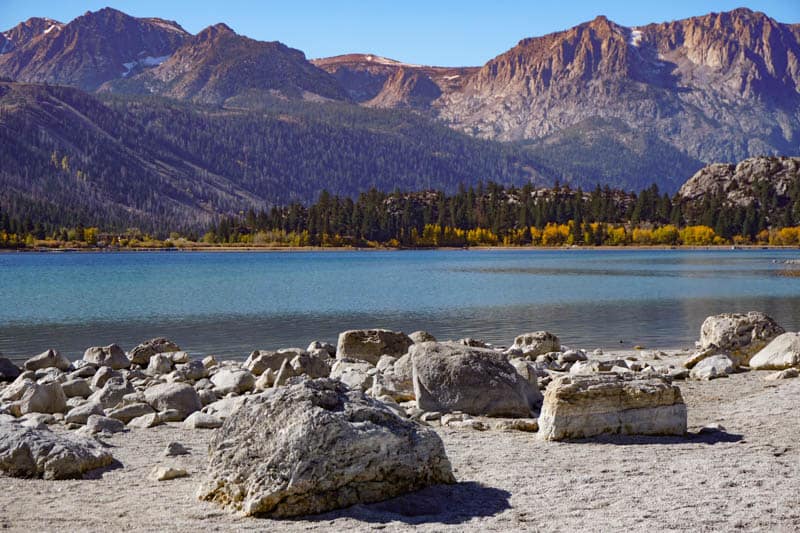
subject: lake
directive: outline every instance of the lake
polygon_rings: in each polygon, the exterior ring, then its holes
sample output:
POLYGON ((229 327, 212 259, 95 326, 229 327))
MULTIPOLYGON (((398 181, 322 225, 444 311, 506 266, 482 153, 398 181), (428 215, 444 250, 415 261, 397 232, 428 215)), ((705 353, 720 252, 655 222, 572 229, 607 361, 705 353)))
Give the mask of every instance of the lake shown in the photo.
POLYGON ((313 340, 335 341, 340 330, 383 327, 407 332, 424 329, 441 339, 471 337, 507 346, 517 334, 539 330, 553 331, 566 345, 587 348, 679 348, 692 346, 705 316, 722 312, 761 310, 771 315, 788 330, 800 330, 800 280, 783 261, 800 256, 797 250, 500 250, 432 251, 359 251, 239 253, 163 252, 75 253, 0 253, 0 352, 18 360, 52 347, 76 359, 86 347, 117 342, 127 351, 148 338, 165 335, 193 354, 212 354, 241 359, 252 350, 306 345, 313 340))

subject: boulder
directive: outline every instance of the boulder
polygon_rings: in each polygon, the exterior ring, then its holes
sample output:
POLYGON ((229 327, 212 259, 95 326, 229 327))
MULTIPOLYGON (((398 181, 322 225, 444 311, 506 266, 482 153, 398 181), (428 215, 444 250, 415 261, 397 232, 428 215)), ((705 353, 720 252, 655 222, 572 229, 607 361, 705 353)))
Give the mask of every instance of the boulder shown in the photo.
POLYGON ((189 455, 190 453, 185 446, 178 442, 173 442, 169 442, 164 452, 164 456, 169 457, 179 456, 184 455, 189 455))
POLYGON ((88 417, 85 427, 85 431, 89 434, 104 433, 110 433, 110 434, 127 431, 126 430, 125 424, 120 420, 96 414, 93 414, 88 417))
POLYGON ((169 409, 174 409, 180 412, 184 418, 196 411, 199 411, 202 407, 201 401, 194 388, 189 385, 180 383, 167 383, 154 386, 145 391, 145 401, 158 411, 163 411, 169 409))
POLYGON ((370 364, 364 361, 356 360, 346 360, 338 359, 332 366, 330 374, 330 378, 339 380, 354 390, 365 391, 371 388, 374 383, 375 368, 370 364))
POLYGON ((180 374, 185 379, 191 381, 198 381, 209 376, 208 370, 199 359, 187 363, 178 365, 176 368, 176 372, 180 374))
POLYGON ((171 356, 167 354, 158 353, 153 355, 150 359, 146 371, 147 374, 154 376, 171 373, 173 366, 173 362, 171 356))
POLYGON ((413 343, 432 342, 437 342, 437 339, 431 334, 427 332, 422 330, 418 330, 409 334, 409 338, 411 339, 413 343))
POLYGON ((756 370, 784 370, 793 367, 800 367, 800 333, 788 332, 778 336, 765 347, 753 356, 749 363, 750 368, 756 370))
POLYGON ((95 391, 87 400, 101 404, 104 409, 110 409, 115 407, 122 402, 124 397, 129 394, 136 392, 132 384, 121 376, 116 376, 107 380, 102 389, 95 391))
POLYGON ((690 358, 685 364, 689 369, 704 358, 719 353, 727 353, 737 366, 747 365, 751 357, 784 331, 772 318, 761 312, 750 312, 748 313, 728 313, 706 317, 701 327, 699 346, 699 352, 690 358))
POLYGON ((526 418, 532 416, 532 410, 538 407, 541 397, 536 386, 524 379, 506 359, 504 355, 493 350, 469 347, 455 343, 428 343, 413 344, 409 352, 413 368, 413 386, 418 407, 424 411, 437 411, 444 412, 459 411, 473 415, 516 417, 526 418))
POLYGON ((156 354, 163 353, 176 352, 180 350, 178 345, 164 338, 154 338, 136 346, 128 355, 131 363, 143 366, 147 366, 151 357, 156 354))
POLYGON ((114 370, 107 366, 102 366, 93 374, 91 384, 92 389, 97 390, 102 389, 105 385, 107 381, 113 377, 122 377, 122 374, 119 372, 114 370))
POLYGON ((126 424, 135 418, 146 415, 155 413, 155 411, 148 403, 132 403, 134 404, 125 405, 115 409, 110 410, 107 414, 108 417, 116 419, 126 424))
POLYGON ((131 363, 122 348, 115 344, 112 344, 104 347, 90 347, 84 352, 83 360, 88 362, 97 366, 108 366, 115 370, 130 368, 131 363))
POLYGON ((433 430, 397 416, 383 404, 332 379, 307 380, 252 397, 217 430, 211 440, 208 470, 198 492, 199 497, 252 515, 276 517, 289 517, 319 513, 356 504, 381 501, 434 484, 455 482, 441 439, 433 430))
POLYGON ((170 480, 189 476, 188 472, 184 469, 180 468, 166 467, 156 467, 153 471, 151 475, 152 478, 158 481, 166 481, 170 480))
POLYGON ((776 380, 791 379, 796 378, 800 376, 800 371, 796 368, 789 368, 784 370, 772 373, 767 376, 763 379, 771 381, 776 380))
POLYGON ((538 332, 529 333, 517 336, 510 350, 519 350, 524 357, 533 358, 551 352, 559 352, 561 349, 560 339, 555 335, 546 331, 536 331, 538 332))
POLYGON ((236 368, 226 368, 216 373, 210 378, 217 392, 221 395, 232 393, 240 394, 245 392, 252 391, 255 385, 255 377, 250 371, 236 368))
POLYGON ((41 384, 36 383, 28 387, 16 405, 21 415, 28 413, 62 413, 67 412, 66 397, 60 384, 56 382, 49 382, 51 383, 41 384))
POLYGON ((735 366, 731 358, 724 354, 718 354, 713 356, 706 358, 701 361, 691 369, 690 376, 693 379, 706 381, 718 378, 726 377, 735 372, 735 366))
POLYGON ((312 353, 303 352, 296 355, 291 359, 289 364, 295 376, 305 375, 313 379, 325 377, 329 377, 332 360, 325 350, 312 353))
POLYGON ((88 401, 69 410, 65 417, 65 423, 85 425, 91 415, 104 415, 103 407, 99 403, 88 401))
POLYGON ((131 419, 126 426, 136 428, 145 429, 157 426, 163 423, 158 414, 159 413, 152 413, 144 415, 131 419))
POLYGON ((185 429, 214 429, 222 426, 223 420, 215 416, 198 411, 192 414, 184 420, 182 424, 185 429))
POLYGON ((254 350, 245 361, 244 367, 256 376, 259 376, 269 369, 277 373, 286 359, 289 358, 287 354, 276 351, 264 350, 254 350))
POLYGON ((559 440, 585 438, 603 434, 684 435, 687 425, 687 411, 679 388, 663 378, 638 379, 634 376, 603 373, 591 376, 573 375, 558 377, 547 387, 539 420, 539 438, 546 440, 559 440))
POLYGON ((21 371, 17 366, 8 359, 4 357, 0 357, 0 382, 12 382, 20 375, 21 371))
MULTIPOLYGON (((0 397, 0 401, 7 402, 12 402, 20 399, 28 388, 35 384, 34 380, 27 377, 24 372, 13 382, 2 390, 0 397)), ((32 375, 31 371, 26 373, 32 375)))
POLYGON ((367 361, 374 366, 383 354, 395 357, 399 357, 405 354, 414 342, 402 332, 398 332, 382 329, 373 329, 371 330, 352 330, 339 333, 336 356, 340 360, 346 358, 367 361))
POLYGON ((336 353, 336 347, 329 343, 320 341, 312 341, 307 348, 307 350, 309 353, 321 350, 329 354, 330 357, 334 357, 336 353))
POLYGON ((31 429, 15 424, 0 424, 0 470, 13 477, 40 477, 46 479, 57 479, 80 478, 84 472, 110 465, 113 460, 112 455, 100 447, 98 443, 85 439, 61 435, 48 430, 31 429))
POLYGON ((62 383, 62 388, 67 398, 77 397, 86 398, 92 394, 92 390, 89 384, 85 379, 76 378, 74 379, 70 379, 62 383))
POLYGON ((34 371, 46 368, 56 368, 62 371, 68 370, 70 366, 70 361, 56 350, 48 349, 48 350, 36 356, 29 358, 23 365, 26 370, 34 371))

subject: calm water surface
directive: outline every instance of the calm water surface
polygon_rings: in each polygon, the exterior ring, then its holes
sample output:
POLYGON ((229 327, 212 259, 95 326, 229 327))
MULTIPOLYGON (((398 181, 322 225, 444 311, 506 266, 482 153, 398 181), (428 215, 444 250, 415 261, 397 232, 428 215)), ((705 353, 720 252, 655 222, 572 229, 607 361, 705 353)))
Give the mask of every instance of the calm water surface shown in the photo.
POLYGON ((697 337, 700 325, 707 315, 729 311, 764 310, 789 330, 800 330, 800 278, 791 275, 800 268, 783 264, 784 260, 800 256, 797 251, 637 251, 500 250, 496 251, 313 252, 295 253, 0 253, 0 352, 17 360, 53 347, 75 358, 88 346, 117 342, 127 350, 148 337, 167 336, 192 353, 243 357, 253 349, 304 346, 313 339, 335 342, 338 332, 353 328, 380 327, 410 331, 423 328, 440 338, 476 337, 498 344, 509 344, 518 333, 546 329, 558 334, 565 344, 589 348, 631 347, 636 344, 661 348, 689 347, 697 337))

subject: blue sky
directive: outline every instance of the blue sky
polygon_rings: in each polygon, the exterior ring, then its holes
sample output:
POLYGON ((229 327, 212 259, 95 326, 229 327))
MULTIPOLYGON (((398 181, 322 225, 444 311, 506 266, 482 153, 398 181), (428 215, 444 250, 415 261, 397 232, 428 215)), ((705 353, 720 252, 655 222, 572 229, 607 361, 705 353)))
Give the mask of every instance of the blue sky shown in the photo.
POLYGON ((225 22, 240 34, 262 40, 278 40, 304 51, 308 57, 320 57, 352 52, 373 53, 412 63, 452 66, 461 65, 479 65, 513 46, 522 38, 541 35, 565 29, 603 14, 621 24, 631 26, 729 10, 742 6, 763 12, 781 22, 800 23, 800 0, 703 1, 671 0, 663 2, 640 1, 500 0, 489 1, 353 0, 292 0, 288 1, 196 0, 187 1, 141 0, 0 0, 0 29, 5 30, 32 16, 45 16, 66 22, 87 11, 110 6, 135 16, 156 16, 177 21, 192 34, 215 22, 225 22))

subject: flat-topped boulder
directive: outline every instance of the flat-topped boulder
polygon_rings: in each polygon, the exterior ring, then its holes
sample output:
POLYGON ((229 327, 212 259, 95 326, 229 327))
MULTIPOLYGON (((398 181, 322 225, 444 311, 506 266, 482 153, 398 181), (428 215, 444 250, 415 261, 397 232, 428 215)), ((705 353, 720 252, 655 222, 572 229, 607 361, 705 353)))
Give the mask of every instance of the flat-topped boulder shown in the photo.
POLYGON ((699 346, 699 350, 684 363, 686 367, 690 368, 706 357, 720 353, 726 353, 737 366, 747 365, 753 355, 759 351, 776 337, 786 331, 773 319, 762 312, 751 312, 747 313, 726 313, 707 317, 701 327, 699 346))
POLYGON ((10 407, 14 414, 21 415, 29 413, 63 413, 67 411, 67 399, 59 382, 50 382, 45 384, 33 383, 27 387, 21 398, 10 407))
POLYGON ((687 425, 687 411, 679 388, 666 379, 656 377, 643 379, 630 375, 610 373, 604 373, 589 376, 571 375, 558 377, 547 387, 539 420, 539 438, 546 440, 560 440, 585 438, 605 434, 644 435, 684 435, 687 425))
POLYGON ((369 329, 367 330, 351 330, 340 333, 337 345, 336 358, 341 359, 346 358, 363 360, 375 365, 383 354, 395 357, 399 357, 405 354, 414 342, 404 332, 397 332, 384 329, 369 329))
POLYGON ((89 348, 84 352, 83 360, 99 367, 103 366, 107 366, 115 370, 124 369, 131 367, 131 362, 126 355, 123 349, 115 343, 110 345, 101 347, 99 346, 89 348))
POLYGON ((510 347, 509 351, 520 353, 520 351, 522 356, 531 358, 551 352, 559 352, 561 349, 560 339, 555 335, 546 331, 538 331, 521 335, 515 337, 514 344, 510 347))
POLYGON ((419 409, 430 412, 444 412, 459 411, 472 415, 515 417, 526 418, 531 416, 541 403, 541 395, 536 386, 520 375, 501 353, 488 349, 471 347, 457 343, 442 343, 426 342, 412 345, 409 352, 412 364, 413 388, 419 409))
POLYGON ((434 484, 455 482, 441 439, 432 429, 398 416, 385 405, 332 379, 307 380, 252 397, 233 413, 215 433, 210 444, 210 460, 206 476, 198 491, 198 497, 253 516, 288 517, 319 513, 356 504, 381 501, 434 484))
POLYGON ((780 335, 752 357, 749 364, 750 368, 756 370, 784 370, 792 367, 796 367, 800 368, 800 333, 788 332, 780 335))
POLYGON ((69 436, 60 435, 46 429, 34 429, 11 423, 0 423, 0 470, 13 477, 38 477, 46 479, 60 479, 79 478, 87 471, 107 466, 113 462, 113 456, 95 441, 69 436))
POLYGON ((202 407, 201 401, 197 393, 193 387, 187 384, 181 383, 164 383, 148 388, 145 392, 145 401, 157 411, 175 410, 179 412, 182 420, 194 412, 199 411, 202 407))

